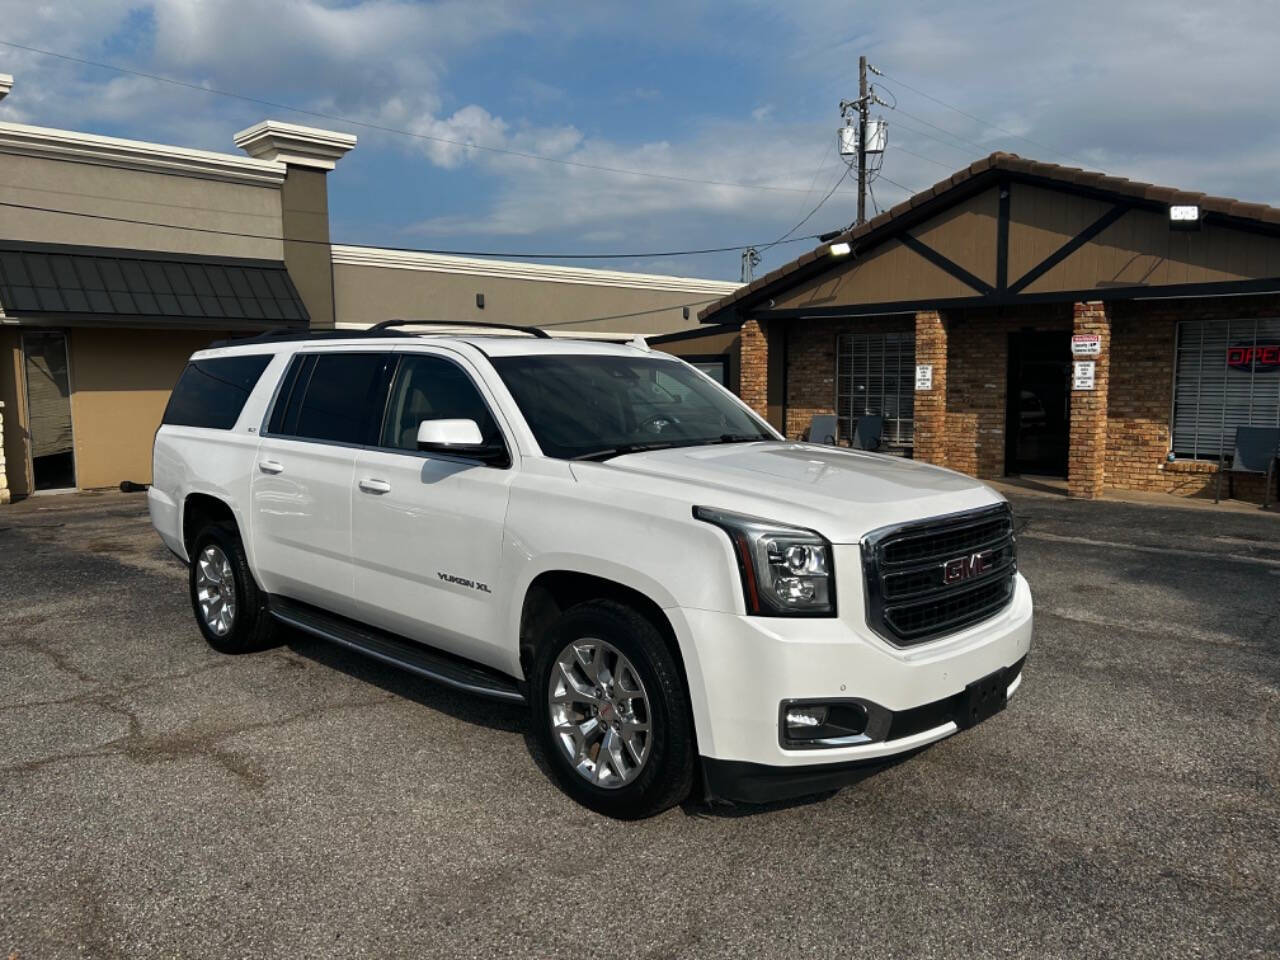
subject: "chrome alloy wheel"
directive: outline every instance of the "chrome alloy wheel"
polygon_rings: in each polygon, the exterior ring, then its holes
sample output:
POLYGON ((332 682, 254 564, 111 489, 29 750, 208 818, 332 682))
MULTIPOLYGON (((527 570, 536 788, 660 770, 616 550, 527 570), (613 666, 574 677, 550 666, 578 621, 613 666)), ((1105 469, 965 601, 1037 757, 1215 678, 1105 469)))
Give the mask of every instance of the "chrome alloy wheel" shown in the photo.
POLYGON ((201 553, 197 560, 195 575, 196 596, 205 625, 217 636, 226 636, 234 625, 237 603, 235 582, 231 566, 225 554, 217 545, 209 544, 201 553))
POLYGON ((600 639, 584 638, 568 644, 555 661, 548 686, 549 712, 553 735, 578 774, 597 787, 620 788, 632 782, 643 768, 652 744, 651 715, 644 685, 633 665, 616 647, 600 639))

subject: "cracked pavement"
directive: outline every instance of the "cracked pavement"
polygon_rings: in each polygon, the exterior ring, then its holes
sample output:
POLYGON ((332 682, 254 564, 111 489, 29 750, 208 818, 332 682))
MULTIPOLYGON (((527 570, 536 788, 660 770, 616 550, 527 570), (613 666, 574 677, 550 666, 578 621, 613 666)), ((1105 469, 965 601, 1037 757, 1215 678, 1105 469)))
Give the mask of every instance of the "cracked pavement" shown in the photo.
POLYGON ((776 806, 706 809, 695 802, 644 823, 609 822, 573 804, 549 782, 529 745, 523 709, 467 698, 297 634, 264 654, 227 658, 205 647, 190 617, 183 569, 154 538, 139 494, 35 498, 0 511, 0 952, 21 957, 609 957, 1277 956, 1280 944, 1280 516, 1016 496, 1022 565, 1037 598, 1037 633, 1023 686, 1006 712, 833 796, 776 806))

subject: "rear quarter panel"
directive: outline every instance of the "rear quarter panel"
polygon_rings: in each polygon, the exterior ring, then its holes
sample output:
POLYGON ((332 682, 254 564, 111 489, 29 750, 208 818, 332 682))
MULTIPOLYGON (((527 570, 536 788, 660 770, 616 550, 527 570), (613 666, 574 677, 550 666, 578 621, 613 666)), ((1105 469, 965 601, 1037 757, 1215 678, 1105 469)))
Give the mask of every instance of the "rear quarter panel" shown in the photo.
MULTIPOLYGON (((278 383, 291 355, 290 351, 276 352, 251 393, 234 427, 228 430, 162 424, 156 435, 153 451, 153 484, 149 496, 149 506, 153 523, 164 542, 183 559, 189 562, 182 536, 186 503, 192 494, 207 494, 227 504, 235 517, 251 567, 254 561, 249 492, 259 441, 258 433, 278 383)), ((194 355, 203 358, 219 356, 222 351, 210 350, 194 355)))

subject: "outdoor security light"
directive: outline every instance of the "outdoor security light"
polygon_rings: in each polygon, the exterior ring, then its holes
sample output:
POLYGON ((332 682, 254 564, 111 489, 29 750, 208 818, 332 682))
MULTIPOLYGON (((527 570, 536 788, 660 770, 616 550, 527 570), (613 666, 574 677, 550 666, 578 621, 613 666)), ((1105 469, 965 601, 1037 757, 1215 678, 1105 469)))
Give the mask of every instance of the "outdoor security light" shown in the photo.
POLYGON ((851 253, 851 245, 847 242, 838 242, 830 245, 829 251, 832 256, 844 256, 851 253))
POLYGON ((1175 229, 1190 230, 1198 229, 1200 225, 1200 209, 1198 205, 1193 204, 1185 205, 1170 205, 1169 210, 1169 219, 1171 228, 1175 229))

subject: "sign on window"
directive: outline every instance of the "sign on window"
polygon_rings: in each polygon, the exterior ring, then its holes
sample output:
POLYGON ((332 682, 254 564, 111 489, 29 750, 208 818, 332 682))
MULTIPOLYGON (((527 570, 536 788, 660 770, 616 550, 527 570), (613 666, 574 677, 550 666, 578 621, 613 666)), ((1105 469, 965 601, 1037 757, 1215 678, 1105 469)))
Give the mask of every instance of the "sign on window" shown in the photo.
POLYGON ((1173 453, 1182 458, 1217 459, 1221 454, 1232 455, 1236 428, 1243 426, 1280 426, 1280 318, 1182 321, 1179 325, 1175 369, 1172 438, 1173 453))

